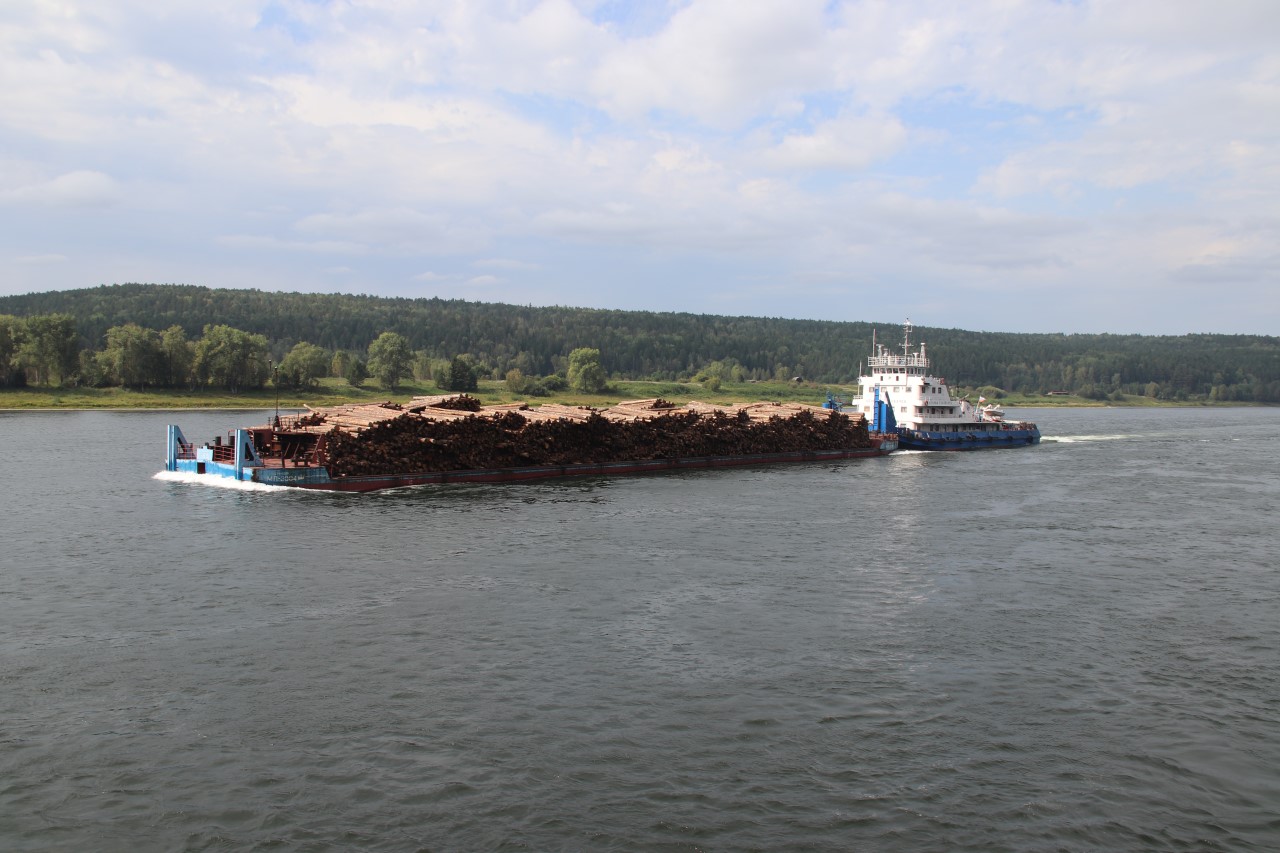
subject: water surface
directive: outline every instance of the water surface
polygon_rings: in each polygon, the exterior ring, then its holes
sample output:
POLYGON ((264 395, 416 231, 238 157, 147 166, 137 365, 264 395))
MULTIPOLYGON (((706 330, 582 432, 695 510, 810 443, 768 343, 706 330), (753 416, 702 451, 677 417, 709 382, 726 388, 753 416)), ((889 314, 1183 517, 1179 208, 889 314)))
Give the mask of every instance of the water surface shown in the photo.
POLYGON ((1039 421, 1046 440, 1037 448, 962 454, 903 453, 887 459, 526 484, 425 487, 364 495, 222 489, 153 479, 163 463, 164 424, 175 419, 193 440, 263 419, 263 413, 0 413, 0 438, 8 449, 0 505, 5 540, 0 559, 0 846, 12 850, 352 849, 365 850, 1271 850, 1280 848, 1280 581, 1275 570, 1280 502, 1280 409, 1086 410, 1019 411, 1039 421))

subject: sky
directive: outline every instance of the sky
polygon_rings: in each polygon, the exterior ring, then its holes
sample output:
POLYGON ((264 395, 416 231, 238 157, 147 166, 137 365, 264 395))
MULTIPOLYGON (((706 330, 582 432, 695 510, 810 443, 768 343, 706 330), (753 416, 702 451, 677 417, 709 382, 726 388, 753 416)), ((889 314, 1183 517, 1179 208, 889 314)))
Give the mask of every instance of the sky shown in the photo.
POLYGON ((867 320, 991 331, 1280 334, 1280 3, 1275 0, 829 0, 437 0, 218 0, 28 0, 0 5, 0 295, 133 282, 848 321, 867 320))

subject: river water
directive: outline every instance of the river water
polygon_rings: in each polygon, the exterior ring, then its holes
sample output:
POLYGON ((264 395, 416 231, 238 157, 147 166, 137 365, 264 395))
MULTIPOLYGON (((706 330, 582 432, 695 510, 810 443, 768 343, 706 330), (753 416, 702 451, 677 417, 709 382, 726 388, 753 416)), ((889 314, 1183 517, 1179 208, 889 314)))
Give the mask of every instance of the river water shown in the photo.
POLYGON ((7 850, 904 850, 1280 850, 1280 409, 1029 410, 1047 437, 1038 448, 959 454, 905 453, 877 460, 495 486, 430 487, 364 495, 235 490, 158 479, 167 421, 198 441, 265 413, 0 413, 4 489, 0 490, 0 848, 7 850))

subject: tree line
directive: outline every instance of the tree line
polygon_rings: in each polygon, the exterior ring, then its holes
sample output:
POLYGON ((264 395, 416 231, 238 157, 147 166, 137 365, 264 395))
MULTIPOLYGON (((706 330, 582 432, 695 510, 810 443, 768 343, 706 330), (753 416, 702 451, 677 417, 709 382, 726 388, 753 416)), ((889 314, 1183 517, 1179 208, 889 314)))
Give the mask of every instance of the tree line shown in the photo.
MULTIPOLYGON (((0 387, 21 387, 27 385, 80 385, 134 389, 216 387, 233 393, 264 388, 267 382, 300 390, 314 388, 321 378, 338 375, 356 387, 373 376, 384 389, 395 390, 405 378, 432 380, 447 391, 474 391, 485 368, 460 355, 450 360, 432 359, 428 353, 412 350, 406 337, 393 332, 381 332, 362 352, 330 351, 309 342, 297 342, 277 360, 271 342, 264 336, 221 324, 205 326, 200 337, 190 341, 182 327, 175 324, 160 332, 131 322, 105 330, 102 349, 81 348, 75 317, 67 313, 24 317, 0 314, 0 387)), ((515 368, 505 374, 512 391, 535 396, 565 387, 591 392, 603 391, 607 381, 597 349, 579 348, 570 353, 566 376, 530 377, 515 368)))
MULTIPOLYGON (((388 332, 404 340, 411 376, 447 381, 456 359, 474 375, 503 379, 532 393, 568 379, 571 355, 578 349, 598 350, 604 378, 722 381, 801 378, 828 383, 854 383, 877 334, 881 343, 900 342, 899 322, 850 322, 506 305, 437 299, 398 299, 356 295, 280 293, 209 288, 185 285, 125 284, 0 298, 0 314, 10 315, 7 329, 26 324, 19 358, 5 348, 6 326, 0 324, 0 381, 12 385, 20 370, 28 383, 115 381, 127 385, 128 352, 151 352, 169 338, 170 368, 146 373, 158 385, 178 381, 181 334, 194 351, 185 382, 208 383, 231 375, 215 365, 242 359, 245 388, 263 380, 262 364, 281 371, 297 346, 308 345, 288 365, 299 379, 315 375, 323 353, 328 376, 369 368, 375 357, 369 347, 388 332), (223 327, 251 337, 251 344, 220 331, 201 361, 194 355, 211 328, 223 327), (76 344, 70 344, 67 323, 73 324, 76 344)), ((1065 392, 1095 399, 1141 394, 1160 398, 1280 402, 1280 339, 1271 336, 1219 335, 1014 334, 917 327, 915 339, 928 341, 932 364, 952 385, 1024 393, 1065 392)))

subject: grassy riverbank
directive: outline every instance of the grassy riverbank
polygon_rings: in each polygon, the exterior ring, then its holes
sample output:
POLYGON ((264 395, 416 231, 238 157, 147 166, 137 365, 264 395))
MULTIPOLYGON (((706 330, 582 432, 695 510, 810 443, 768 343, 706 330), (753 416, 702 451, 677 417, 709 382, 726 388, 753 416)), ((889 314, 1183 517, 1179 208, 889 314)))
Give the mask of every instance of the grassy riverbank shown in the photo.
MULTIPOLYGON (((510 392, 503 381, 482 381, 474 395, 487 405, 524 400, 535 406, 545 402, 606 407, 622 400, 660 397, 679 404, 694 400, 718 404, 764 400, 822 403, 829 392, 846 402, 857 392, 857 386, 783 382, 726 383, 714 391, 695 383, 640 381, 615 381, 602 395, 565 391, 546 397, 527 398, 510 392)), ((277 391, 269 388, 232 395, 221 391, 154 390, 138 391, 115 388, 32 388, 0 390, 0 410, 75 409, 269 409, 277 404, 277 391)), ((353 402, 406 401, 413 396, 445 393, 433 383, 404 383, 393 393, 380 388, 371 381, 355 389, 342 380, 329 379, 305 393, 281 388, 278 398, 280 409, 298 409, 309 405, 317 407, 353 402)), ((1068 395, 1047 396, 1010 394, 992 401, 1008 407, 1160 406, 1218 405, 1199 400, 1163 401, 1132 395, 1121 400, 1096 401, 1068 395)), ((967 393, 975 400, 978 392, 960 388, 952 392, 957 396, 967 393)))

